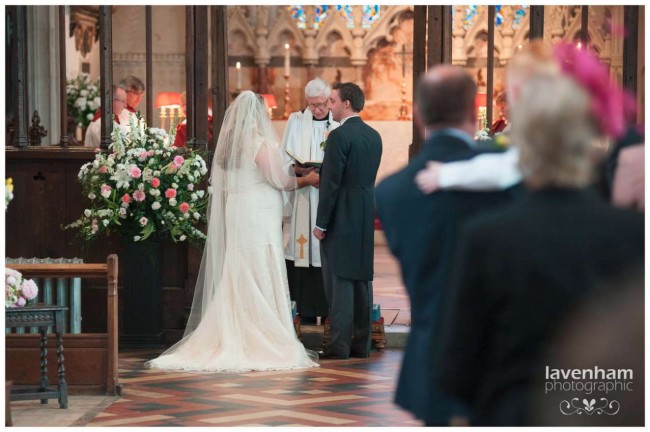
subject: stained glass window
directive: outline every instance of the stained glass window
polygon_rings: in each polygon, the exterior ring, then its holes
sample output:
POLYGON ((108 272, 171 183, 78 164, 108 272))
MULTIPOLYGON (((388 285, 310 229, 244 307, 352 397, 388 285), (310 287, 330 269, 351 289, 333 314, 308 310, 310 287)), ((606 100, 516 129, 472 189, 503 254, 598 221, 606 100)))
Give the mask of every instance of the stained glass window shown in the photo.
MULTIPOLYGON (((525 5, 514 5, 514 18, 512 28, 516 30, 522 28, 529 6, 525 5)), ((466 11, 463 27, 466 31, 473 25, 474 21, 478 14, 479 10, 479 6, 474 5, 466 7, 466 11)), ((496 26, 500 26, 504 22, 504 18, 501 5, 495 5, 495 22, 496 26)), ((452 18, 455 12, 453 7, 452 8, 452 18)))
MULTIPOLYGON (((296 24, 298 28, 302 29, 306 28, 306 15, 303 6, 298 5, 298 6, 288 6, 292 19, 296 21, 296 24)), ((327 12, 328 6, 324 5, 318 5, 314 7, 314 22, 313 26, 316 30, 320 27, 327 16, 327 12)))
POLYGON ((328 6, 324 5, 318 5, 320 6, 315 6, 314 27, 315 28, 317 29, 323 22, 327 17, 327 10, 328 6))
POLYGON ((472 6, 467 6, 466 9, 466 14, 463 27, 466 30, 470 28, 472 24, 475 17, 477 16, 478 12, 478 8, 479 6, 474 5, 472 6))
POLYGON ((306 19, 303 7, 301 6, 289 6, 290 13, 293 20, 296 21, 296 24, 298 28, 303 29, 306 27, 306 19))
POLYGON ((352 12, 352 6, 348 5, 345 6, 339 5, 336 6, 337 9, 343 16, 346 19, 348 28, 354 28, 354 20, 352 12))
POLYGON ((528 10, 528 6, 524 5, 517 5, 519 6, 515 6, 515 13, 513 25, 512 24, 513 29, 518 29, 522 27, 524 23, 524 19, 528 10))
POLYGON ((371 28, 375 22, 380 19, 380 5, 366 5, 362 7, 364 7, 364 11, 362 25, 363 28, 371 28))

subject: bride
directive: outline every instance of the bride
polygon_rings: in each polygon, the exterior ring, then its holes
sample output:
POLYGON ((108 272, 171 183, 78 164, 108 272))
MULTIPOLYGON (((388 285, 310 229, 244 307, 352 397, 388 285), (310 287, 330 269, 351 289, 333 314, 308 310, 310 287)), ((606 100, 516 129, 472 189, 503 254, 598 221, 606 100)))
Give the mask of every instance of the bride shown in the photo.
POLYGON ((212 194, 208 208, 208 232, 190 315, 183 339, 158 357, 146 363, 148 367, 163 369, 197 371, 238 372, 316 367, 317 353, 305 349, 295 334, 291 318, 290 301, 282 241, 283 191, 296 189, 298 180, 283 170, 283 157, 279 143, 262 98, 251 91, 245 91, 238 96, 226 112, 212 164, 211 177, 212 194))

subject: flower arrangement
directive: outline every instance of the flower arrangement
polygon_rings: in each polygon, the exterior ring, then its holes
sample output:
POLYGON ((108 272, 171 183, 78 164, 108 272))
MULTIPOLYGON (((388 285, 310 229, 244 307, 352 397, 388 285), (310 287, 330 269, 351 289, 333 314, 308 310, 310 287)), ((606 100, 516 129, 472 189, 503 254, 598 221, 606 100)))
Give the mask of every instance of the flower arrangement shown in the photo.
POLYGON ((34 281, 30 279, 23 279, 22 274, 15 270, 8 268, 5 271, 6 278, 5 299, 5 307, 10 308, 21 307, 35 303, 38 295, 38 289, 34 281))
POLYGON ((204 159, 192 149, 173 147, 173 139, 163 129, 149 128, 139 114, 132 117, 128 131, 118 128, 114 129, 112 135, 111 154, 96 150, 95 160, 81 166, 78 176, 84 193, 90 200, 90 205, 79 219, 64 228, 79 228, 81 237, 87 240, 95 239, 99 234, 109 234, 114 231, 118 232, 130 241, 142 241, 154 235, 160 238, 166 233, 175 242, 189 240, 200 242, 205 241, 206 235, 194 226, 198 223, 206 220, 205 210, 208 199, 207 193, 198 187, 208 170, 204 159))
POLYGON ((490 135, 489 134, 489 128, 485 128, 480 130, 474 135, 474 140, 479 141, 486 141, 491 139, 490 135))
POLYGON ((87 127, 91 122, 95 113, 100 106, 101 102, 100 97, 100 88, 99 79, 92 82, 88 74, 82 73, 73 79, 68 81, 66 89, 67 97, 67 105, 68 115, 76 119, 78 127, 87 127))
POLYGON ((13 187, 12 178, 7 178, 5 182, 5 209, 7 209, 10 201, 13 199, 13 187))

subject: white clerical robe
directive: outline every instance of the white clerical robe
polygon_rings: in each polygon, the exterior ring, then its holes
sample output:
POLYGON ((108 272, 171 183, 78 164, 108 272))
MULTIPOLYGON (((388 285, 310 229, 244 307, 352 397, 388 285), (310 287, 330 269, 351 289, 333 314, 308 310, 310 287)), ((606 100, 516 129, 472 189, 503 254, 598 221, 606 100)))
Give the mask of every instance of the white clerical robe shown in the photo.
MULTIPOLYGON (((101 118, 100 118, 90 123, 86 131, 84 142, 84 146, 91 147, 99 147, 101 138, 101 118)), ((131 116, 135 116, 135 114, 131 112, 126 109, 122 109, 122 110, 118 116, 119 122, 119 127, 126 132, 130 131, 130 128, 129 124, 131 116)), ((113 126, 116 127, 115 122, 114 122, 113 126)))
MULTIPOLYGON (((319 241, 312 234, 315 225, 319 196, 319 189, 309 186, 287 193, 287 201, 291 207, 290 212, 290 218, 286 218, 283 227, 283 235, 285 250, 285 258, 294 262, 296 267, 321 267, 320 246, 319 241)), ((337 127, 338 123, 333 120, 330 112, 326 121, 314 121, 312 114, 308 109, 303 112, 295 112, 290 115, 285 131, 282 144, 283 148, 287 149, 303 160, 322 161, 324 154, 321 144, 325 140, 330 131, 337 127)), ((288 167, 293 161, 287 156, 286 163, 288 167)))

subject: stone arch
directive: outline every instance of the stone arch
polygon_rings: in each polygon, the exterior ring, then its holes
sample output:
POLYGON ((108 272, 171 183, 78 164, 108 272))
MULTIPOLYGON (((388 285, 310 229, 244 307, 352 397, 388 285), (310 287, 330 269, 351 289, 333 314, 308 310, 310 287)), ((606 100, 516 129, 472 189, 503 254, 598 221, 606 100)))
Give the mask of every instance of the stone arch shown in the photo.
POLYGON ((269 45, 269 53, 273 56, 283 55, 285 42, 287 37, 295 42, 291 48, 293 56, 294 55, 302 56, 302 47, 305 46, 305 41, 304 36, 291 17, 287 8, 288 7, 280 7, 276 16, 275 24, 271 27, 271 31, 268 37, 269 45))
POLYGON ((363 49, 363 53, 367 56, 370 51, 376 48, 378 44, 382 39, 390 41, 392 30, 399 26, 401 16, 406 12, 413 12, 413 6, 390 6, 385 9, 387 10, 382 11, 382 15, 377 24, 368 32, 364 38, 363 49))
POLYGON ((247 18, 243 16, 239 8, 232 8, 228 18, 228 46, 229 55, 241 55, 245 53, 235 53, 231 52, 231 43, 237 40, 241 40, 243 45, 247 48, 246 55, 254 55, 256 48, 255 36, 247 18))
POLYGON ((315 40, 315 49, 318 54, 324 49, 328 47, 328 39, 334 33, 341 37, 341 38, 345 47, 350 54, 352 52, 353 42, 350 30, 347 27, 347 22, 339 12, 333 6, 331 15, 328 9, 328 15, 315 40))

